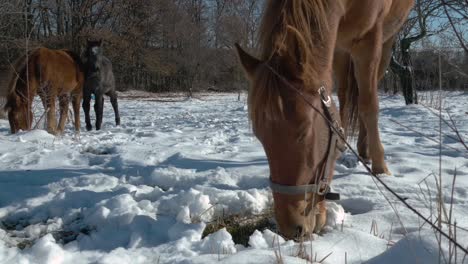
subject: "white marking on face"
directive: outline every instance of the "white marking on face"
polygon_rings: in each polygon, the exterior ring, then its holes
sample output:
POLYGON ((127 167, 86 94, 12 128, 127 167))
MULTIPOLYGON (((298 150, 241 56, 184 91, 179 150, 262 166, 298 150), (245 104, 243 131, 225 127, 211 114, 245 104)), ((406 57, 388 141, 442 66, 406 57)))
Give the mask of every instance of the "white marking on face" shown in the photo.
POLYGON ((99 47, 92 47, 91 50, 91 52, 95 55, 98 53, 99 47))

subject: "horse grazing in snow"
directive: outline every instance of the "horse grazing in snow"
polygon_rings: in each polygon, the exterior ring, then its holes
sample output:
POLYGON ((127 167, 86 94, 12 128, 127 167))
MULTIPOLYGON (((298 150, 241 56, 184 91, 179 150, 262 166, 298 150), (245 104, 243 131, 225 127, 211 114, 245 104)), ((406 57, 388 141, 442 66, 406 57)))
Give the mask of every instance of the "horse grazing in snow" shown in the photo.
POLYGON ((39 95, 46 111, 47 131, 52 134, 62 134, 67 120, 69 102, 71 97, 74 113, 74 121, 75 131, 80 131, 80 104, 82 96, 82 89, 84 78, 83 67, 79 56, 71 51, 67 50, 53 50, 41 47, 31 51, 26 55, 21 56, 14 65, 14 71, 12 74, 6 97, 6 103, 4 108, 7 113, 10 125, 11 132, 15 133, 21 130, 30 130, 33 122, 32 102, 37 94, 39 95), (58 125, 56 121, 56 99, 59 98, 60 118, 58 125))
POLYGON ((248 97, 249 114, 254 133, 263 145, 270 166, 270 185, 273 193, 275 214, 280 233, 289 238, 296 238, 314 232, 319 232, 326 222, 326 211, 324 200, 338 197, 329 191, 336 159, 343 146, 344 135, 351 134, 359 125, 358 152, 363 159, 372 161, 372 172, 379 174, 390 174, 384 159, 384 150, 379 136, 378 123, 378 112, 379 108, 377 86, 389 63, 395 36, 405 21, 413 4, 413 0, 362 0, 358 1, 344 0, 268 0, 260 29, 260 59, 253 57, 236 45, 240 61, 251 84, 248 97), (333 87, 332 76, 333 70, 336 76, 340 106, 339 115, 330 95, 333 87))

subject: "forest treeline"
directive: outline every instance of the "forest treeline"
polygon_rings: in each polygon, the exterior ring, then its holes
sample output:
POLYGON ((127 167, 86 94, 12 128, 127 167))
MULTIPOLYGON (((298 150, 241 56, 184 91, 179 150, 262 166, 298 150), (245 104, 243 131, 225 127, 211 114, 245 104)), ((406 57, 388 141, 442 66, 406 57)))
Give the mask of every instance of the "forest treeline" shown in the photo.
MULTIPOLYGON (((119 90, 138 89, 155 92, 170 91, 197 91, 201 90, 232 91, 246 89, 247 84, 232 48, 236 41, 254 52, 264 0, 3 0, 0 4, 0 71, 7 71, 17 56, 34 47, 67 48, 77 52, 82 52, 87 39, 103 39, 106 56, 110 58, 113 64, 119 90)), ((468 53, 465 42, 468 32, 468 0, 418 0, 409 20, 399 35, 394 49, 395 58, 381 88, 396 92, 401 91, 406 95, 414 94, 416 90, 434 89, 438 87, 438 57, 441 53, 444 73, 444 88, 468 90, 468 53)))

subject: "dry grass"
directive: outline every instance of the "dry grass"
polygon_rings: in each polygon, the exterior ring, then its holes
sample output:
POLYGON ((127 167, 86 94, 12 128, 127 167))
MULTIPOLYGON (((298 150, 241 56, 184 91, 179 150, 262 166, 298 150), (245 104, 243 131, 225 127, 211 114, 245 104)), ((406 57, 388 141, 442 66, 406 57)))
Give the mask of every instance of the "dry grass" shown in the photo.
POLYGON ((434 234, 439 246, 439 263, 456 264, 458 260, 462 259, 463 264, 467 255, 458 249, 457 232, 459 229, 467 231, 463 228, 457 227, 457 223, 453 216, 454 206, 454 193, 457 176, 457 168, 455 168, 452 177, 450 197, 450 201, 447 205, 444 201, 444 197, 447 197, 447 194, 443 193, 442 188, 442 155, 441 151, 443 146, 441 138, 443 134, 442 129, 442 124, 445 124, 455 136, 450 137, 460 144, 463 148, 461 155, 468 153, 468 147, 464 139, 458 129, 455 121, 449 112, 445 111, 448 117, 448 120, 442 117, 443 109, 443 101, 442 92, 439 90, 437 99, 438 103, 435 107, 432 103, 422 105, 434 115, 439 118, 439 138, 438 142, 439 146, 439 174, 432 173, 422 180, 419 184, 421 192, 423 196, 426 208, 430 211, 430 219, 437 224, 439 228, 444 227, 448 232, 450 239, 448 239, 448 251, 445 255, 442 248, 442 235, 434 230, 434 234), (436 187, 436 194, 429 187, 428 180, 433 179, 436 187), (424 182, 425 190, 421 185, 424 182))

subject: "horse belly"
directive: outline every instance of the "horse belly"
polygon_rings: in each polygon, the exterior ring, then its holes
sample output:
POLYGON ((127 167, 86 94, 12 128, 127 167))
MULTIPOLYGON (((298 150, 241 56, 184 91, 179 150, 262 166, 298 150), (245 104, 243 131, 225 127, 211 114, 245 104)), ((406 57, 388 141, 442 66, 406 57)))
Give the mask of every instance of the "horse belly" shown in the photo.
POLYGON ((414 0, 400 0, 398 1, 393 1, 391 6, 385 17, 383 25, 383 34, 384 40, 388 40, 393 36, 398 33, 398 32, 406 20, 411 8, 414 4, 414 0))

